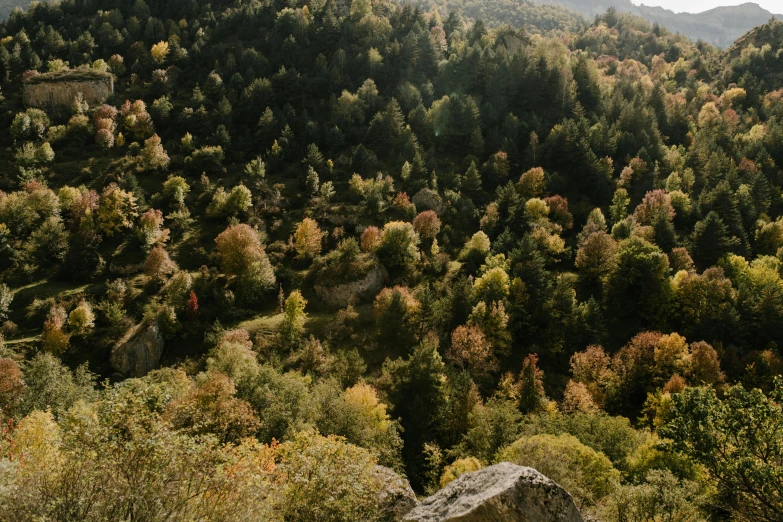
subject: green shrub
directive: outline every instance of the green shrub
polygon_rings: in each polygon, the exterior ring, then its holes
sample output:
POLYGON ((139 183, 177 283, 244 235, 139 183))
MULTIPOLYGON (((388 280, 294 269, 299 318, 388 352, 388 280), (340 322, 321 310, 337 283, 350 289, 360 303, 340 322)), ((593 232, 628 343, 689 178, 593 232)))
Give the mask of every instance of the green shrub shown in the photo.
POLYGON ((584 445, 575 437, 567 434, 559 435, 542 434, 521 438, 497 454, 497 460, 510 462, 520 465, 534 468, 557 483, 570 492, 579 506, 592 506, 614 491, 619 484, 620 474, 605 455, 584 445))

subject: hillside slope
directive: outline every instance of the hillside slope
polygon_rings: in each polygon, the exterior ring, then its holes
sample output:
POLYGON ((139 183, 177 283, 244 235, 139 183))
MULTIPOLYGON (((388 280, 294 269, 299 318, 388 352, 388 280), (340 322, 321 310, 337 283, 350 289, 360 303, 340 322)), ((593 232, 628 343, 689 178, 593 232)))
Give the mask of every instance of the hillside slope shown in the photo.
MULTIPOLYGON (((631 15, 610 11, 573 30, 566 10, 560 24, 529 31, 502 25, 502 2, 490 23, 472 22, 454 12, 432 13, 384 0, 64 0, 36 5, 0 24, 0 517, 5 522, 52 520, 389 522, 379 497, 378 465, 404 473, 418 494, 433 492, 465 473, 501 461, 536 468, 571 493, 578 507, 602 522, 637 520, 704 521, 720 506, 723 519, 779 520, 783 500, 770 483, 782 475, 783 311, 783 93, 772 73, 779 67, 781 21, 753 30, 726 54, 631 15)), ((555 11, 526 3, 523 15, 555 11)))

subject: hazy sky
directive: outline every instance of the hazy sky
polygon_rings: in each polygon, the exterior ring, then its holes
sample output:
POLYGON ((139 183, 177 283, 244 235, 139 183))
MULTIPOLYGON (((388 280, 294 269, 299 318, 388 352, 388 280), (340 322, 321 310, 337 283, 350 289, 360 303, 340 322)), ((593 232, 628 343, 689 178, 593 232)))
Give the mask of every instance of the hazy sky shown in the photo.
POLYGON ((631 0, 635 4, 643 4, 651 6, 660 6, 678 12, 684 12, 682 11, 697 13, 719 6, 734 5, 739 5, 751 1, 755 2, 771 12, 776 13, 783 14, 783 0, 631 0))

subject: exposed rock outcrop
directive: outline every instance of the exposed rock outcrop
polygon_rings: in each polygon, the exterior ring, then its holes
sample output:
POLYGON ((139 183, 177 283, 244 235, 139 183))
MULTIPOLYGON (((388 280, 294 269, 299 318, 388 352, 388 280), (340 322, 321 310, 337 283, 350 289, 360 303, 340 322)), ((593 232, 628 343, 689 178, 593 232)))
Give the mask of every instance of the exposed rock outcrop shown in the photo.
POLYGON ((90 70, 83 71, 78 69, 37 75, 32 77, 25 82, 23 88, 23 101, 26 106, 46 109, 55 107, 66 108, 72 105, 77 94, 80 93, 84 96, 84 100, 91 106, 97 106, 106 101, 114 93, 114 80, 111 74, 90 70))
POLYGON ((439 492, 425 500, 405 516, 402 520, 412 522, 584 522, 570 494, 553 481, 533 469, 504 462, 475 472, 463 474, 439 492))
POLYGON ((334 286, 316 285, 314 287, 317 296, 330 306, 337 308, 342 308, 355 301, 361 299, 367 299, 371 298, 377 294, 383 286, 385 275, 382 268, 379 263, 375 263, 368 273, 362 279, 334 286))
POLYGON ((164 346, 164 340, 157 321, 150 321, 137 324, 129 330, 111 351, 110 362, 113 369, 126 377, 142 377, 150 371, 159 368, 164 346))
POLYGON ((408 481, 399 475, 393 470, 384 466, 376 465, 374 469, 374 474, 384 486, 379 495, 381 505, 384 511, 384 516, 383 520, 389 522, 395 522, 399 520, 419 504, 415 494, 408 481))
POLYGON ((141 263, 124 265, 110 264, 108 269, 111 274, 119 275, 124 276, 132 275, 138 273, 142 271, 144 266, 144 262, 141 263))

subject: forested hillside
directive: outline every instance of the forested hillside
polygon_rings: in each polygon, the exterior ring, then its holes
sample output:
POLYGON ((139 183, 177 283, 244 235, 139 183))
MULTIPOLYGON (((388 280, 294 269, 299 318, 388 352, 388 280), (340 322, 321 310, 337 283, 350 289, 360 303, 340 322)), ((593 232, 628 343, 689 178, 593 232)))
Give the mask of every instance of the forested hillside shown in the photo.
POLYGON ((221 520, 322 521, 392 520, 383 505, 377 463, 406 476, 418 494, 432 492, 464 473, 503 460, 534 467, 568 489, 583 512, 603 521, 772 521, 783 511, 781 492, 783 369, 783 97, 780 22, 772 21, 724 53, 613 10, 586 26, 557 19, 528 31, 377 0, 294 2, 246 0, 65 0, 57 5, 38 4, 0 24, 0 395, 0 520, 221 520))

